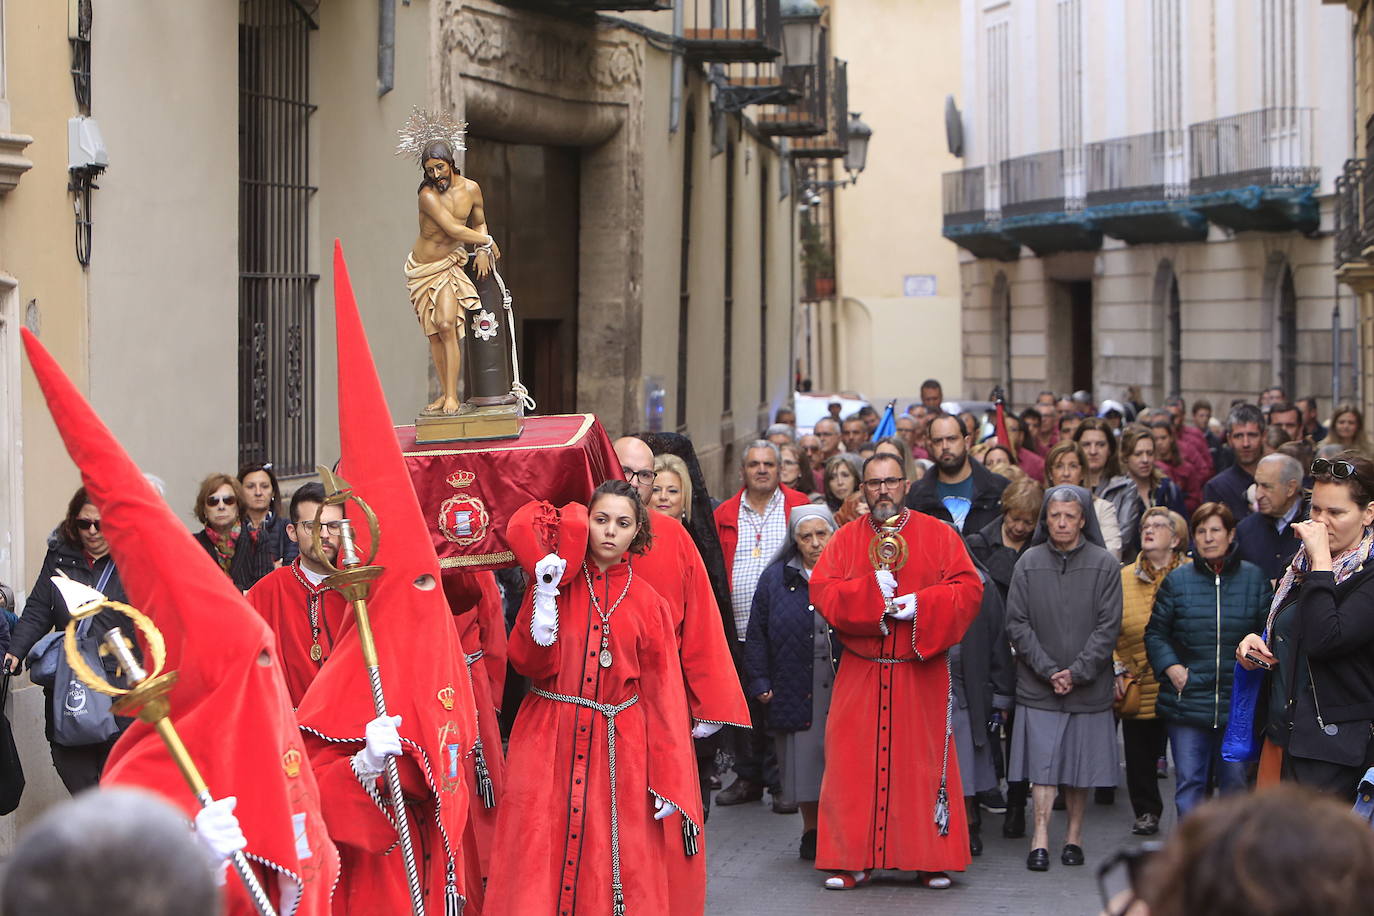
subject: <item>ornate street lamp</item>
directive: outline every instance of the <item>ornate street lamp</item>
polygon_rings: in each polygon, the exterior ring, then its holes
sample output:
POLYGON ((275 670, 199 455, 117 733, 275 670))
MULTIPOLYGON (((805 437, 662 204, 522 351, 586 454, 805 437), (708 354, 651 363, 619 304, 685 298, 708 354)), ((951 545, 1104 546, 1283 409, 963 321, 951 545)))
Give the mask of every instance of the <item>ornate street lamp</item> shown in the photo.
POLYGON ((872 129, 862 120, 859 112, 851 112, 848 124, 848 146, 844 159, 845 168, 856 181, 857 175, 865 169, 869 143, 873 133, 872 129))
POLYGON ((808 67, 816 65, 819 57, 818 49, 823 9, 813 0, 782 0, 780 8, 783 33, 784 59, 786 67, 808 67))

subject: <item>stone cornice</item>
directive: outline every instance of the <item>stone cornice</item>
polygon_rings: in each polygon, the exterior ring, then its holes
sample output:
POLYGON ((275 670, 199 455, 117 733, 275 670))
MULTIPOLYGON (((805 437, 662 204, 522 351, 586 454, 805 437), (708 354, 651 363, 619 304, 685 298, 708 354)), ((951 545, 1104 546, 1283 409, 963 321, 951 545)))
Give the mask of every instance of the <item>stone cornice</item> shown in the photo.
POLYGON ((17 187, 21 176, 33 166, 33 162, 23 155, 24 151, 34 141, 32 136, 0 132, 0 194, 4 194, 17 187))

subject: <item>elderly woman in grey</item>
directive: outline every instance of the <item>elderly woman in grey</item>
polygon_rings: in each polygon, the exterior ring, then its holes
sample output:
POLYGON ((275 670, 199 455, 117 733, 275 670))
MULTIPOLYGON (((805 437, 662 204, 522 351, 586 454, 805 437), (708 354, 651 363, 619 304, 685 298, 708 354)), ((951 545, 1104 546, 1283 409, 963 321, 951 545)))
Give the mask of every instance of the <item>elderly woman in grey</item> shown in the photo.
POLYGON ((746 694, 764 704, 780 767, 781 792, 784 803, 798 805, 804 822, 799 857, 813 861, 816 854, 818 804, 824 764, 825 724, 841 646, 832 636, 832 629, 810 602, 808 585, 811 572, 837 525, 831 513, 825 506, 807 505, 791 509, 787 540, 761 576, 754 594, 744 651, 746 694))
POLYGON ((1057 785, 1064 786, 1068 825, 1061 860, 1066 866, 1084 864, 1081 836, 1088 788, 1116 786, 1118 776, 1117 747, 1113 714, 1114 685, 1112 655, 1122 620, 1122 589, 1118 563, 1104 547, 1087 489, 1063 484, 1048 491, 1032 544, 1018 560, 1011 579, 1007 603, 1007 634, 1017 655, 1016 696, 1018 715, 1012 742, 1008 780, 1028 779, 1033 785, 1034 829, 1026 867, 1036 872, 1049 870, 1048 828, 1057 785))

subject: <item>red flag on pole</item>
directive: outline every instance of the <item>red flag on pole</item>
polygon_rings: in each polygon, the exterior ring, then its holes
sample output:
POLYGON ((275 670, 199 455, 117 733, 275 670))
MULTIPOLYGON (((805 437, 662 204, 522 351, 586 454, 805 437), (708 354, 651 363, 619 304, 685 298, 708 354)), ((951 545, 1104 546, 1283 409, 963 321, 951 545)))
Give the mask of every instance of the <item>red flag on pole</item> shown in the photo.
MULTIPOLYGON (((167 669, 179 675, 170 695, 170 717, 214 797, 237 796, 235 812, 248 842, 246 852, 281 916, 326 916, 338 871, 338 859, 321 817, 317 783, 308 766, 268 627, 168 507, 41 343, 25 329, 21 332, 28 357, 68 451, 80 469, 90 499, 101 511, 102 529, 110 545, 130 605, 150 616, 166 641, 167 669)), ((106 764, 101 782, 137 786, 156 792, 191 815, 200 808, 160 737, 144 722, 135 722, 118 741, 106 764)), ((256 913, 241 884, 231 876, 226 884, 229 914, 256 913)))
MULTIPOLYGON (((348 276, 341 246, 336 240, 334 262, 341 458, 339 474, 377 516, 381 536, 373 563, 386 569, 373 585, 368 605, 388 713, 403 717, 399 730, 405 754, 398 764, 408 800, 415 848, 426 850, 428 863, 422 875, 426 916, 441 916, 463 891, 459 848, 472 795, 463 774, 477 735, 475 707, 465 659, 441 585, 438 559, 398 444, 348 276)), ((321 787, 325 817, 343 864, 336 912, 350 916, 391 915, 412 910, 401 852, 391 851, 399 836, 386 813, 384 787, 377 801, 360 784, 351 767, 351 757, 364 746, 366 724, 374 718, 373 699, 358 632, 351 615, 328 660, 302 698, 297 713, 321 787)), ((365 523, 357 525, 360 551, 365 557, 372 550, 365 523)))

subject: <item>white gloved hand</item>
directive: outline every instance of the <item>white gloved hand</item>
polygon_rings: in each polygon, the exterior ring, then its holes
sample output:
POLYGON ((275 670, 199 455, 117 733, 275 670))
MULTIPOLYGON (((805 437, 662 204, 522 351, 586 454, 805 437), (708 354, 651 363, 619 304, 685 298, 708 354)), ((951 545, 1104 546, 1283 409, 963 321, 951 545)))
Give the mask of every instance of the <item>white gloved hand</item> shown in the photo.
POLYGON ((364 748, 355 755, 360 768, 368 773, 379 774, 385 770, 385 762, 388 757, 400 756, 403 752, 398 730, 403 718, 398 715, 378 717, 368 723, 365 729, 366 744, 364 748))
POLYGON ((562 578, 567 566, 567 561, 554 553, 550 553, 537 562, 534 569, 535 575, 535 589, 537 593, 547 593, 555 596, 559 594, 558 585, 562 578))
POLYGON ((896 578, 890 570, 875 570, 875 574, 879 588, 885 599, 890 599, 896 594, 897 582, 896 578))
POLYGON ((672 803, 656 796, 654 806, 655 810, 654 819, 660 821, 670 816, 678 811, 677 807, 672 803))
POLYGON ((233 813, 237 801, 235 796, 228 796, 222 799, 213 800, 194 815, 194 828, 197 836, 208 857, 220 885, 224 883, 227 863, 234 853, 246 848, 247 842, 239 821, 233 813))
POLYGON ((690 735, 695 739, 701 739, 708 738, 717 733, 723 726, 719 724, 715 723, 702 722, 698 720, 694 720, 694 724, 690 735))
POLYGON ((916 613, 917 607, 917 601, 914 593, 910 593, 893 598, 893 603, 897 607, 897 611, 889 615, 895 619, 904 621, 913 619, 916 613))

